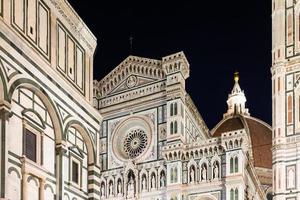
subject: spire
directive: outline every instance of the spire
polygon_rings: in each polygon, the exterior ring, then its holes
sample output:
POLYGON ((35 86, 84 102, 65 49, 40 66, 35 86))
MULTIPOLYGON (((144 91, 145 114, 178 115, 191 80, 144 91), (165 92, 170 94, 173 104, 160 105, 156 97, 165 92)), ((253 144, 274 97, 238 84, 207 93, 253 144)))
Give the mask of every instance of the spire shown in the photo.
POLYGON ((228 95, 228 99, 227 102, 228 108, 227 113, 224 114, 224 117, 231 116, 237 114, 246 115, 250 115, 247 108, 245 107, 246 99, 243 89, 242 91, 239 84, 239 74, 240 73, 236 72, 234 74, 234 81, 235 81, 231 94, 228 95))

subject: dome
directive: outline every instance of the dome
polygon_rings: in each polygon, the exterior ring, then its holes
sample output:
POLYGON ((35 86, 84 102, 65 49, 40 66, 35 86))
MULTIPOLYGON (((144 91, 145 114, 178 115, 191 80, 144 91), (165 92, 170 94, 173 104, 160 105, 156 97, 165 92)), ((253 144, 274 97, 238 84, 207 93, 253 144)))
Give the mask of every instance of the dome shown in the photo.
POLYGON ((272 154, 271 150, 272 144, 272 131, 270 126, 266 123, 256 118, 248 116, 236 114, 225 118, 219 122, 211 132, 212 137, 220 137, 222 133, 239 130, 241 129, 245 129, 251 141, 252 148, 252 152, 254 164, 255 167, 265 168, 272 169, 272 154))

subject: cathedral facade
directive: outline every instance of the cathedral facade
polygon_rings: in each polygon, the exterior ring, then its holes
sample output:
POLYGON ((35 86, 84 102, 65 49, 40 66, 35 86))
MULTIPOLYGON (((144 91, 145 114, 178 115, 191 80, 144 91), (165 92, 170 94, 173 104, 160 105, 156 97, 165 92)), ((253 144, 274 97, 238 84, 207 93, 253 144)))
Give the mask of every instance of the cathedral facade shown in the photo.
MULTIPOLYGON (((190 73, 190 65, 182 51, 165 57, 159 60, 130 56, 100 81, 93 80, 93 58, 97 40, 67 1, 55 0, 0 0, 0 167, 0 199, 11 200, 108 200, 135 199, 164 200, 238 200, 249 199, 253 200, 272 199, 272 128, 264 122, 251 116, 246 106, 246 96, 240 87, 238 73, 234 77, 234 85, 227 101, 228 109, 223 118, 212 130, 208 129, 192 99, 186 91, 186 81, 190 73)), ((273 167, 281 166, 280 175, 284 176, 284 162, 273 162, 273 167)), ((286 98, 294 100, 295 93, 288 90, 286 98)), ((297 124, 293 112, 292 123, 286 129, 297 124)), ((283 103, 285 98, 282 88, 279 95, 283 103)), ((286 167, 296 167, 296 164, 286 162, 286 167)), ((288 107, 288 114, 295 107, 288 107)), ((277 74, 273 72, 277 83, 277 74)), ((279 149, 279 155, 285 154, 279 149)), ((282 77, 280 84, 285 84, 282 77)), ((273 157, 277 153, 273 149, 273 157)))
POLYGON ((224 118, 212 130, 208 130, 199 112, 185 89, 185 81, 189 76, 190 66, 183 52, 164 57, 159 60, 130 56, 121 63, 109 74, 100 81, 94 81, 94 107, 98 109, 103 118, 100 134, 100 157, 101 163, 100 194, 102 199, 166 199, 170 200, 189 199, 230 199, 234 200, 243 199, 266 199, 272 190, 272 180, 271 127, 260 120, 250 116, 249 111, 245 106, 246 98, 238 83, 238 74, 235 75, 234 87, 228 97, 228 111, 224 114, 224 118))

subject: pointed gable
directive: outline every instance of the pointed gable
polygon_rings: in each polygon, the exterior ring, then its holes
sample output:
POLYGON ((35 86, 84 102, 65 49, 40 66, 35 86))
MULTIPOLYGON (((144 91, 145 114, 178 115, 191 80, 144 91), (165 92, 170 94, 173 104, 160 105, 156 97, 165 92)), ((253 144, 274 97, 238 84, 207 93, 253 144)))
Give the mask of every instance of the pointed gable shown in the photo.
POLYGON ((131 90, 138 87, 148 84, 152 82, 158 81, 164 78, 165 74, 163 70, 161 61, 153 59, 144 58, 135 56, 129 56, 122 62, 110 73, 106 76, 100 81, 94 81, 94 86, 97 91, 98 97, 102 98, 110 95, 125 91, 131 90))

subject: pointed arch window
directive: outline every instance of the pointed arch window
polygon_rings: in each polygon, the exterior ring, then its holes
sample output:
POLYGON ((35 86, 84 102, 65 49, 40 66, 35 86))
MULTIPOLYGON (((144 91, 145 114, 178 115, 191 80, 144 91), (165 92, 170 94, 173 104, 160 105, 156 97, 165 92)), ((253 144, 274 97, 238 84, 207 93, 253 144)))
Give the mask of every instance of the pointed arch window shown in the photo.
POLYGON ((237 173, 239 169, 237 168, 239 168, 238 165, 239 164, 238 161, 238 157, 235 157, 234 162, 235 167, 234 168, 234 172, 237 173))
POLYGON ((171 174, 170 172, 171 177, 170 178, 170 182, 173 183, 174 181, 174 170, 175 169, 171 168, 171 174))
POLYGON ((287 123, 290 124, 294 121, 292 119, 293 115, 292 113, 293 111, 293 104, 292 95, 288 95, 287 102, 287 123))
POLYGON ((230 158, 230 173, 233 173, 234 169, 233 170, 234 163, 233 158, 230 158))
POLYGON ((239 197, 238 193, 238 189, 236 187, 235 192, 235 200, 238 200, 238 195, 239 197))
POLYGON ((234 188, 236 189, 232 188, 230 191, 230 200, 238 200, 239 196, 238 188, 234 188))
POLYGON ((237 173, 239 170, 239 165, 238 156, 233 156, 235 157, 231 157, 230 160, 230 173, 237 173))
POLYGON ((230 200, 234 200, 234 190, 232 188, 230 191, 230 200))
POLYGON ((172 121, 170 124, 170 134, 172 135, 174 132, 174 123, 172 121))
POLYGON ((278 88, 277 87, 278 91, 279 92, 281 88, 281 83, 280 85, 281 81, 279 76, 277 82, 277 86, 278 88))
POLYGON ((178 125, 176 120, 174 123, 174 134, 177 134, 178 130, 178 125))
POLYGON ((288 166, 287 169, 287 188, 290 189, 294 189, 296 185, 296 179, 295 172, 296 168, 295 165, 291 165, 293 166, 288 166))
POLYGON ((178 112, 178 107, 177 103, 174 103, 174 115, 176 116, 178 112))
POLYGON ((289 13, 287 19, 287 41, 288 45, 292 44, 293 42, 293 18, 292 13, 289 13))
POLYGON ((175 167, 174 172, 174 182, 177 183, 178 179, 178 171, 177 167, 175 167))
POLYGON ((173 111, 174 107, 173 109, 174 106, 172 102, 170 105, 170 116, 173 116, 174 115, 173 111))

